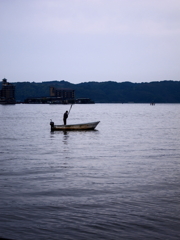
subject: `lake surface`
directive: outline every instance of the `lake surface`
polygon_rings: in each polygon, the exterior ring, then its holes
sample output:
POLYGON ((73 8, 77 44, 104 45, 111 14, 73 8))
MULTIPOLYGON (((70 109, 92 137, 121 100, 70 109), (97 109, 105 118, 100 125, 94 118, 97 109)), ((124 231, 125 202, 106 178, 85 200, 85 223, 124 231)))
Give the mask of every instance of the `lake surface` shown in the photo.
POLYGON ((153 106, 146 104, 109 104, 73 105, 67 123, 81 123, 101 120, 95 131, 51 132, 49 123, 51 118, 57 124, 61 124, 63 112, 70 109, 70 105, 33 105, 17 104, 17 105, 0 106, 0 237, 16 240, 37 239, 66 240, 87 240, 144 239, 180 240, 180 104, 157 104, 153 106))

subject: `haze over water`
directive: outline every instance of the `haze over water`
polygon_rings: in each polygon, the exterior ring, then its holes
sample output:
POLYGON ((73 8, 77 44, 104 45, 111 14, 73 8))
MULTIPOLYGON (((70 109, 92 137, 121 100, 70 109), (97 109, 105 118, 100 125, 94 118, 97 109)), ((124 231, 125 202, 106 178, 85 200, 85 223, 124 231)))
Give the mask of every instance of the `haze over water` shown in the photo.
POLYGON ((0 237, 9 238, 15 240, 40 239, 79 239, 108 239, 155 239, 180 240, 180 145, 179 141, 180 133, 180 104, 157 104, 153 106, 146 104, 109 104, 73 105, 67 123, 81 123, 101 120, 95 131, 51 132, 49 123, 51 118, 57 124, 62 124, 62 114, 71 107, 67 105, 32 105, 18 104, 4 106, 0 104, 0 118, 1 122, 0 133, 0 237))

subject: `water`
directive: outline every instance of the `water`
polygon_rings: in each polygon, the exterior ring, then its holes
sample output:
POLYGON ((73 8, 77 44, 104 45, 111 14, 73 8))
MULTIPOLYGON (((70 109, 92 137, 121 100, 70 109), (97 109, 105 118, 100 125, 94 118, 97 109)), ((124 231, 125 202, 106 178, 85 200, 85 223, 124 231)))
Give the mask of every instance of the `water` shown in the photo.
POLYGON ((56 125, 62 123, 62 114, 69 109, 69 105, 21 105, 7 106, 0 105, 0 118, 1 122, 0 131, 0 237, 16 240, 37 239, 68 239, 77 240, 102 239, 106 240, 125 239, 163 239, 171 240, 180 239, 180 140, 180 104, 159 104, 152 106, 145 104, 111 104, 73 105, 67 123, 79 123, 101 120, 96 131, 76 132, 50 132, 49 120, 52 118, 56 125))

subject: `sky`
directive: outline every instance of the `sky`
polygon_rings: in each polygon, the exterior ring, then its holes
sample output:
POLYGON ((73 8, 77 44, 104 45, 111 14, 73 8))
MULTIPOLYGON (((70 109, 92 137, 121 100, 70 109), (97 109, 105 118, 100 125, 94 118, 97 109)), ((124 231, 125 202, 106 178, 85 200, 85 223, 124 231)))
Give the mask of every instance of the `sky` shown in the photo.
POLYGON ((83 82, 95 81, 98 82, 113 81, 120 82, 128 81, 137 83, 167 80, 180 81, 180 0, 27 0, 0 0, 0 75, 1 79, 5 78, 10 82, 39 82, 57 80, 59 81, 64 80, 75 84, 83 82))

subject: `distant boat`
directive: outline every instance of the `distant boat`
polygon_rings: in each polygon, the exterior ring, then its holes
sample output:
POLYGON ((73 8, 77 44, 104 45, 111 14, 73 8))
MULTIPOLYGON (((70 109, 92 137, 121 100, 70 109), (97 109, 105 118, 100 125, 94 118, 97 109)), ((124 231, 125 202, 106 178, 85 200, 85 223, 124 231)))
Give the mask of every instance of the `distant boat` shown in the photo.
POLYGON ((100 121, 88 123, 77 124, 67 125, 55 125, 54 122, 51 121, 50 123, 51 127, 51 131, 58 131, 56 130, 60 131, 79 130, 94 130, 99 123, 100 121))

